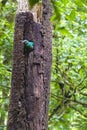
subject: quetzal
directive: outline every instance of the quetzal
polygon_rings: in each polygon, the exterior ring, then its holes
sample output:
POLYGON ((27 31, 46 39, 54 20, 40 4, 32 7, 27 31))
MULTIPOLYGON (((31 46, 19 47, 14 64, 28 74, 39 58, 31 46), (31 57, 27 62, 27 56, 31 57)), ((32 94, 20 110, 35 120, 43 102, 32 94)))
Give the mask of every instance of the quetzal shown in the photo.
POLYGON ((33 50, 34 48, 34 42, 32 41, 24 40, 21 42, 25 44, 24 45, 25 50, 29 51, 28 52, 33 50))

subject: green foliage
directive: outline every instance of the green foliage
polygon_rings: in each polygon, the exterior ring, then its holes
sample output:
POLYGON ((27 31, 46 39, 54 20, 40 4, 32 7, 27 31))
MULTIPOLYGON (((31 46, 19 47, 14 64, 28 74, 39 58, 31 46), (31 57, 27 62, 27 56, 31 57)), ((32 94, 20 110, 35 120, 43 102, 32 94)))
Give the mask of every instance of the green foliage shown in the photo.
MULTIPOLYGON (((51 87, 50 109, 49 111, 49 130, 86 130, 87 128, 87 86, 87 50, 87 28, 87 1, 85 0, 51 0, 53 7, 53 14, 51 18, 51 20, 53 27, 53 45, 52 43, 53 49, 53 62, 52 66, 51 87)), ((11 82, 12 60, 12 48, 13 44, 14 24, 14 17, 16 10, 16 3, 13 2, 15 1, 9 0, 0 0, 0 19, 1 17, 0 24, 0 130, 6 130, 7 116, 8 107, 9 99, 9 91, 11 82)), ((36 1, 31 0, 30 2, 31 7, 38 2, 40 1, 38 0, 34 0, 36 1)))
POLYGON ((59 12, 60 16, 60 19, 57 19, 57 16, 54 22, 54 16, 56 12, 54 12, 54 14, 51 19, 54 28, 53 33, 53 63, 52 67, 51 88, 51 92, 50 109, 49 116, 50 114, 49 125, 49 130, 76 130, 87 129, 87 122, 86 124, 87 116, 87 102, 86 104, 87 96, 87 87, 86 89, 87 81, 87 64, 86 66, 87 60, 87 51, 86 53, 87 46, 86 41, 87 43, 87 28, 86 30, 87 22, 86 18, 87 16, 86 11, 87 7, 87 3, 86 1, 76 0, 72 1, 66 0, 61 0, 53 2, 56 3, 56 8, 58 7, 59 12))
POLYGON ((4 1, 4 4, 2 0, 0 3, 0 19, 1 17, 0 22, 0 130, 6 130, 7 116, 8 107, 9 101, 9 93, 11 82, 10 84, 11 78, 11 74, 12 66, 11 68, 12 60, 12 54, 13 38, 14 22, 13 23, 14 19, 14 16, 13 18, 16 8, 15 4, 10 0, 6 1, 4 1))
POLYGON ((36 4, 42 0, 28 0, 29 2, 29 4, 31 8, 36 4))

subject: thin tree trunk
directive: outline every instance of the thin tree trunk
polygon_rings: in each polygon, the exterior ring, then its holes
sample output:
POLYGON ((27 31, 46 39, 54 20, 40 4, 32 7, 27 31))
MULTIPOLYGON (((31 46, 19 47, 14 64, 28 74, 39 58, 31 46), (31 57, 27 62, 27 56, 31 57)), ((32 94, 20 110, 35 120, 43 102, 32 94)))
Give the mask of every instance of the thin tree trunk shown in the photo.
POLYGON ((52 36, 50 23, 49 18, 50 20, 50 14, 51 10, 50 9, 50 5, 49 1, 45 0, 43 0, 43 18, 42 23, 38 23, 34 22, 32 13, 25 11, 22 10, 22 12, 18 11, 17 15, 16 16, 15 28, 14 41, 13 64, 12 79, 12 83, 10 101, 8 117, 8 121, 7 130, 47 130, 48 122, 48 105, 49 101, 50 85, 50 77, 51 67, 52 57, 51 42, 52 36), (21 41, 26 39, 34 42, 34 50, 30 52, 25 50, 24 45, 21 41))

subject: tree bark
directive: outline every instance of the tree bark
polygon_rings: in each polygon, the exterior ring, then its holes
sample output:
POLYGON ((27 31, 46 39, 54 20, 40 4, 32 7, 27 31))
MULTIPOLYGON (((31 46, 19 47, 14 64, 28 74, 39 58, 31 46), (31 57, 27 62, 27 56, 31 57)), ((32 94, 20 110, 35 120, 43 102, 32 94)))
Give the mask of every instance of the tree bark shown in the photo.
POLYGON ((11 93, 10 97, 10 101, 8 117, 8 121, 7 130, 47 130, 48 124, 48 105, 49 101, 50 85, 51 62, 52 62, 52 51, 51 47, 52 35, 50 21, 49 21, 51 13, 51 9, 49 1, 45 0, 43 0, 43 18, 42 23, 38 23, 34 22, 32 13, 28 12, 19 12, 16 16, 14 42, 13 63, 11 93), (30 52, 24 49, 24 45, 21 41, 26 39, 29 41, 33 41, 34 43, 34 50, 30 52))

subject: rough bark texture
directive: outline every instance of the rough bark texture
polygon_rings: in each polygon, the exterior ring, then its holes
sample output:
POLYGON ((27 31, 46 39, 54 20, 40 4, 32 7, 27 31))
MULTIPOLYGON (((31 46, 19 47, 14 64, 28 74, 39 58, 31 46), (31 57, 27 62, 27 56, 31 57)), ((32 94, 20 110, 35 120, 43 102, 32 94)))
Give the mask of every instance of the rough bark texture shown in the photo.
POLYGON ((24 12, 28 12, 29 10, 28 5, 29 5, 28 1, 30 0, 17 0, 18 2, 18 4, 17 13, 24 12))
POLYGON ((9 109, 8 120, 7 130, 47 130, 48 120, 48 107, 50 88, 50 79, 51 65, 52 59, 51 40, 52 36, 50 22, 49 23, 50 13, 50 8, 49 1, 45 0, 43 0, 43 8, 44 6, 43 13, 43 19, 41 24, 33 22, 33 16, 30 12, 26 12, 18 13, 16 17, 15 29, 14 44, 13 68, 12 75, 12 83, 10 101, 9 109), (24 50, 24 46, 22 42, 22 40, 26 40, 25 39, 34 41, 34 50, 30 52, 24 50))

